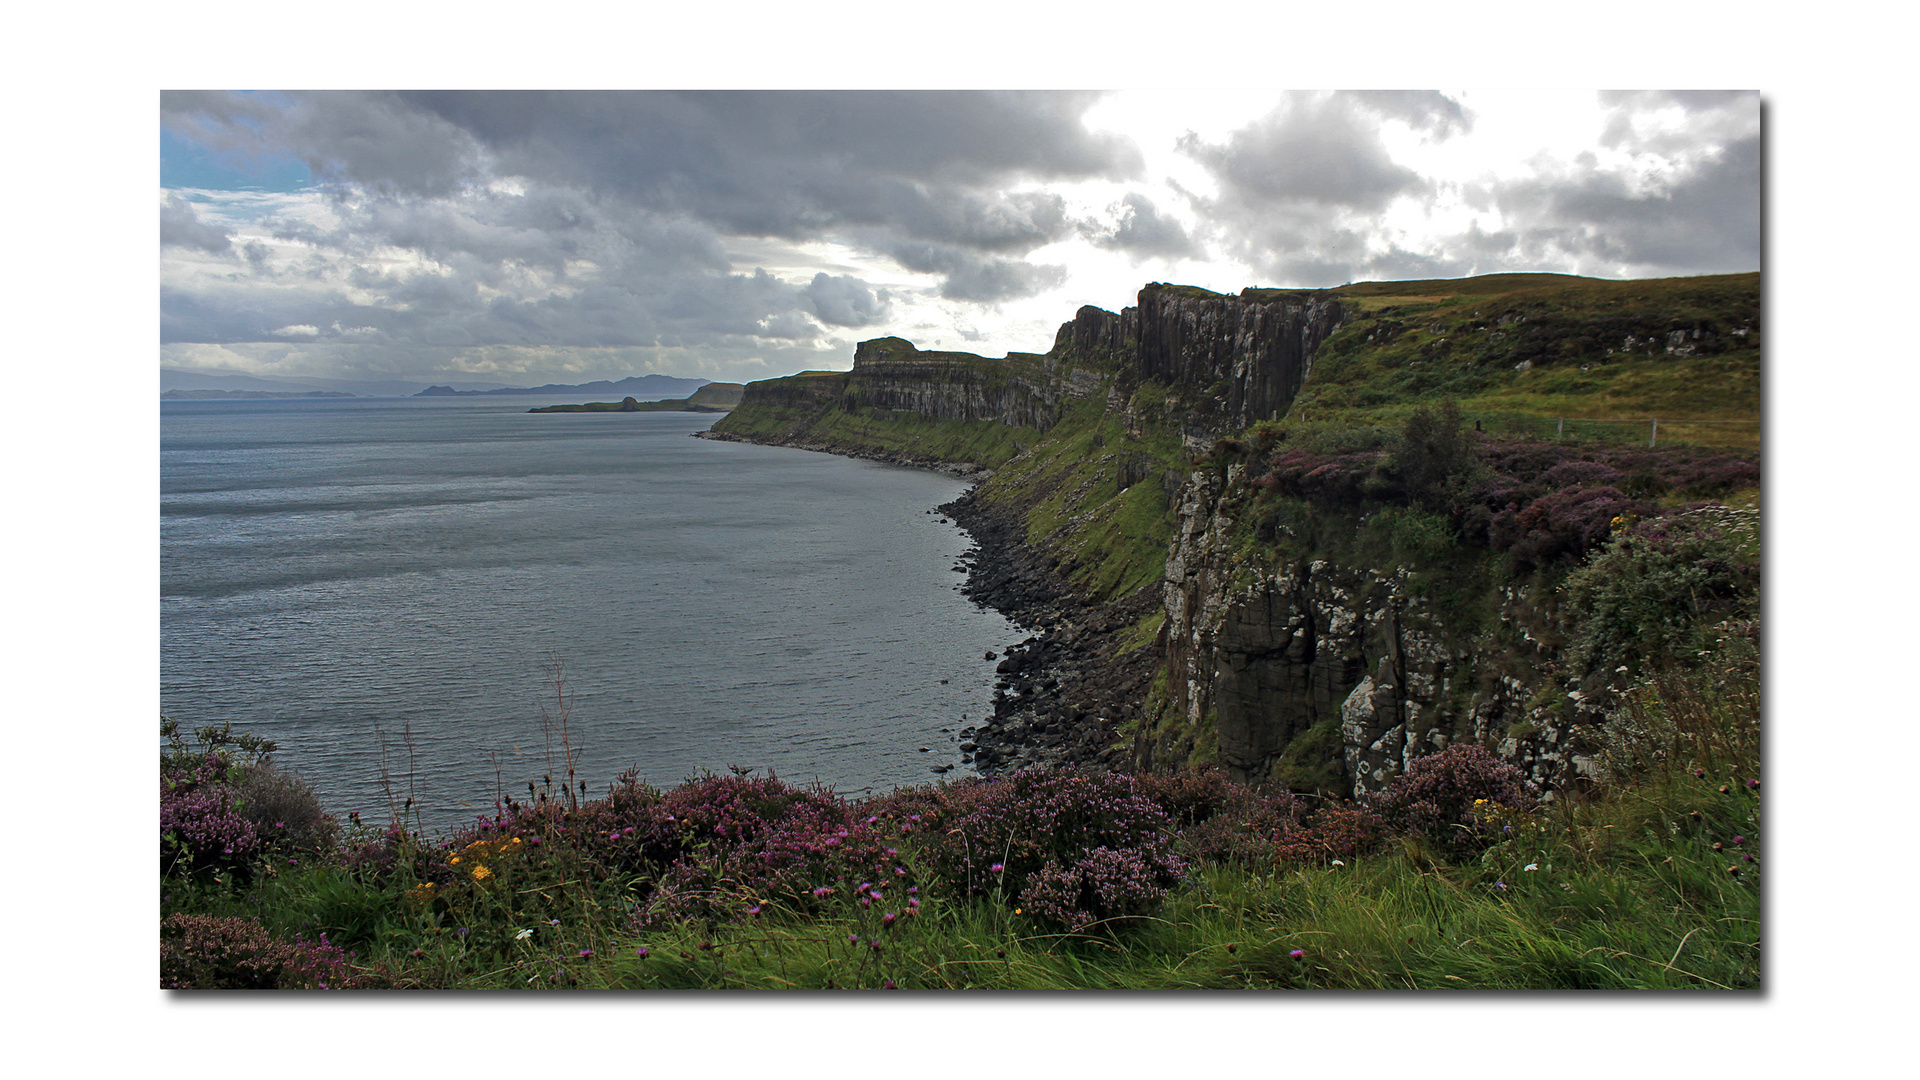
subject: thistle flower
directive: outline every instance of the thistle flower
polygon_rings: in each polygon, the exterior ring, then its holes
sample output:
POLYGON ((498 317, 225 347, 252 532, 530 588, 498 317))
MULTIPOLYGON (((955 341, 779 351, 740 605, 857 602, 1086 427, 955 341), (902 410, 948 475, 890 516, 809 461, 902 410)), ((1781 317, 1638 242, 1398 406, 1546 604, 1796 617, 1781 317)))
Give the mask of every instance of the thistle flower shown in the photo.
POLYGON ((635 954, 638 958, 645 959, 650 955, 650 949, 645 946, 639 946, 634 949, 635 954))
POLYGON ((1295 960, 1303 960, 1305 957, 1305 950, 1297 948, 1290 951, 1288 955, 1295 960))
POLYGON ((1004 864, 1000 863, 994 863, 989 868, 990 872, 997 874, 1004 872, 1004 864))

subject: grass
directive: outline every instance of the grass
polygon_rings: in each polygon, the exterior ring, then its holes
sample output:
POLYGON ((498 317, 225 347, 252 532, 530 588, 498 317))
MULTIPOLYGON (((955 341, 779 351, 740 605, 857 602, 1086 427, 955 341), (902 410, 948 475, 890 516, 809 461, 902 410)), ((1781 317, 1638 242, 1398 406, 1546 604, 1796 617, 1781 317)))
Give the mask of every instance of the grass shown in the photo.
MULTIPOLYGON (((168 888, 166 908, 253 917, 278 934, 323 932, 356 952, 353 965, 378 985, 494 989, 987 989, 1750 989, 1761 984, 1759 863, 1739 860, 1759 848, 1759 798, 1738 785, 1719 795, 1714 779, 1681 778, 1619 791, 1604 799, 1515 819, 1523 830, 1476 861, 1453 866, 1404 841, 1378 854, 1327 864, 1237 861, 1204 863, 1155 914, 1069 934, 1046 929, 1002 897, 959 900, 930 896, 915 917, 883 924, 879 910, 845 903, 816 914, 767 907, 751 918, 721 923, 684 922, 635 931, 619 906, 580 904, 549 921, 504 903, 486 921, 469 912, 457 926, 413 908, 399 884, 379 886, 331 864, 264 876, 246 890, 168 888)), ((527 890, 566 888, 557 880, 527 890)))

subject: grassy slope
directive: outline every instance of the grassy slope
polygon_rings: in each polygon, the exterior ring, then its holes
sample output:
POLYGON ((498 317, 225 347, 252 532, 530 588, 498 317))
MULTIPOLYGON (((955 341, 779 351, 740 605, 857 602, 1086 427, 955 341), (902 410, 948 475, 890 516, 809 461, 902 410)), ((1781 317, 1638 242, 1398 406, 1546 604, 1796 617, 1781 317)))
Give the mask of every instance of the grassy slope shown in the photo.
MULTIPOLYGON (((1357 284, 1332 291, 1354 303, 1360 315, 1326 342, 1290 415, 1358 422, 1398 418, 1415 407, 1453 398, 1468 418, 1486 420, 1490 429, 1550 435, 1560 417, 1639 421, 1658 417, 1662 439, 1758 450, 1761 401, 1759 275, 1740 274, 1626 282, 1547 275, 1500 275, 1466 280, 1357 284), (1715 354, 1672 356, 1665 353, 1664 336, 1669 329, 1696 326, 1713 330, 1715 354), (1651 344, 1629 352, 1622 348, 1628 335, 1651 344), (1534 361, 1529 371, 1514 370, 1522 360, 1534 361)), ((1574 425, 1573 433, 1586 437, 1644 438, 1645 425, 1574 425)))

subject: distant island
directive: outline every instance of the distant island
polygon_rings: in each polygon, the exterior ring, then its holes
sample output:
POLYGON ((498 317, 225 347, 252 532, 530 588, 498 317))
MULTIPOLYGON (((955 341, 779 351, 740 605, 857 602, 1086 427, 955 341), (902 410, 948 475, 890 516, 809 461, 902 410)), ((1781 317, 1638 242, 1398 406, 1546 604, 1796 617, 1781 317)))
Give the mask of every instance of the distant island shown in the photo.
POLYGON ((532 413, 625 412, 677 411, 721 413, 727 412, 737 406, 745 389, 744 384, 730 383, 708 383, 687 398, 652 401, 640 401, 630 395, 619 402, 596 402, 538 407, 527 410, 532 413))
POLYGON ((508 388, 460 391, 444 385, 430 386, 412 396, 421 397, 474 396, 502 396, 623 395, 649 399, 686 396, 709 384, 709 380, 676 378, 655 374, 649 374, 615 381, 602 380, 572 385, 550 384, 529 388, 508 388))
POLYGON ((323 398, 351 398, 357 395, 336 391, 282 392, 247 390, 194 389, 175 389, 161 393, 162 400, 254 399, 323 398))

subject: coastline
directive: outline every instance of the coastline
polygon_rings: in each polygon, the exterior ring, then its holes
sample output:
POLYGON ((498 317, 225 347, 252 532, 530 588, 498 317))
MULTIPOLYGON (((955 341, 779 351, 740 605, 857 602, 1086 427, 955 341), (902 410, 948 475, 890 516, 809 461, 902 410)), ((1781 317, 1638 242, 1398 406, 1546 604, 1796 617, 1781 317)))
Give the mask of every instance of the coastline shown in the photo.
POLYGON ((929 470, 973 482, 961 496, 932 510, 949 517, 973 541, 961 593, 974 603, 1003 615, 1028 635, 1002 653, 980 658, 995 665, 997 676, 991 716, 979 724, 958 729, 962 752, 972 755, 971 767, 986 777, 1037 764, 1119 769, 1127 766, 1132 755, 1117 742, 1121 725, 1135 718, 1157 665, 1158 642, 1120 654, 1117 635, 1162 602, 1158 592, 1144 589, 1123 600, 1091 604, 1056 568, 1057 561, 1025 540, 1025 517, 1016 510, 980 501, 977 488, 995 472, 978 464, 943 461, 879 449, 744 439, 707 429, 693 437, 791 448, 929 470))

